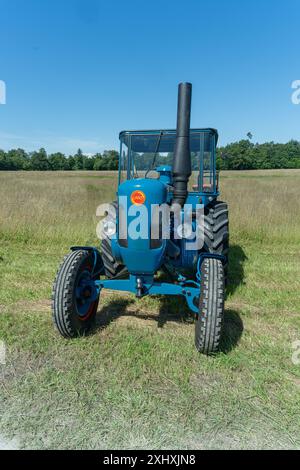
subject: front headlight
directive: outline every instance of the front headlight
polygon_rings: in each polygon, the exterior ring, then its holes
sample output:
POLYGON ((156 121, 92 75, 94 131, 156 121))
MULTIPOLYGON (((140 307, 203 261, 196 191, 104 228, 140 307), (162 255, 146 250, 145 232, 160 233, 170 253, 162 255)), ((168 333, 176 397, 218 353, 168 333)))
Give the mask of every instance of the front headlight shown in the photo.
POLYGON ((108 238, 111 238, 114 234, 115 236, 116 230, 116 223, 110 220, 109 221, 105 221, 103 224, 103 230, 105 234, 108 238))

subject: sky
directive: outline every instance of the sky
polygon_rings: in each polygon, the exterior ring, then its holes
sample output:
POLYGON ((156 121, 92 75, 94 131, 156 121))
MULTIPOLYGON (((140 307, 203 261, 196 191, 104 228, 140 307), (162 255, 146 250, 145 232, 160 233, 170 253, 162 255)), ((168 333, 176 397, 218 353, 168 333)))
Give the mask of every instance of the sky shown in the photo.
POLYGON ((292 82, 300 79, 299 23, 300 13, 300 0, 188 0, 114 1, 88 0, 0 0, 0 80, 6 84, 6 104, 0 104, 0 147, 4 150, 21 147, 30 152, 44 146, 48 152, 62 151, 68 155, 80 148, 87 154, 118 148, 118 135, 121 130, 176 128, 177 84, 186 80, 193 84, 192 127, 213 127, 219 129, 221 145, 245 138, 247 133, 252 132, 254 142, 300 140, 300 106, 292 103, 292 82))

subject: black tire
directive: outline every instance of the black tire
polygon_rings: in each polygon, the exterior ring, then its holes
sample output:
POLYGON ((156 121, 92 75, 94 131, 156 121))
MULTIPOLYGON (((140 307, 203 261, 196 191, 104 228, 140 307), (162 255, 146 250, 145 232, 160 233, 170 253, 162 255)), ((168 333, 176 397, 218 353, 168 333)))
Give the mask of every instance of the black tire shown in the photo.
MULTIPOLYGON (((101 246, 101 251, 104 267, 106 277, 111 278, 115 277, 122 271, 123 267, 120 263, 117 262, 113 255, 111 245, 111 240, 106 234, 104 230, 102 230, 101 235, 102 239, 101 246)), ((111 202, 112 209, 108 213, 107 218, 106 216, 106 221, 116 224, 117 205, 117 201, 111 202)))
MULTIPOLYGON (((72 252, 65 257, 58 271, 53 285, 52 298, 52 309, 53 321, 60 334, 66 338, 71 338, 84 335, 91 327, 94 321, 99 301, 99 297, 94 301, 87 305, 87 311, 85 315, 79 314, 80 302, 76 296, 76 289, 79 284, 82 273, 90 272, 92 276, 94 265, 94 257, 93 253, 83 250, 79 250, 72 252)), ((99 271, 99 261, 96 269, 99 271)))
POLYGON ((220 342, 222 331, 224 315, 224 269, 221 261, 216 259, 208 258, 203 261, 201 269, 201 290, 199 306, 199 314, 195 326, 195 344, 198 351, 203 354, 210 355, 216 353, 219 349, 220 342))
POLYGON ((216 201, 208 207, 204 217, 204 246, 206 251, 210 253, 223 255, 225 258, 224 268, 225 278, 225 284, 227 284, 228 270, 229 239, 229 212, 227 203, 220 201, 216 201))

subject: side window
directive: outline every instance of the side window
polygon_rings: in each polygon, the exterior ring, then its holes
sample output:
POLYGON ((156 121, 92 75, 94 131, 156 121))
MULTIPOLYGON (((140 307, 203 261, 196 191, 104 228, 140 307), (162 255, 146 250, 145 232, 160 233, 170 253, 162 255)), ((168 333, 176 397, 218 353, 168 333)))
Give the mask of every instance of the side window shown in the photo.
POLYGON ((189 191, 196 192, 205 192, 209 193, 213 192, 215 188, 214 175, 215 174, 214 167, 214 140, 212 134, 208 132, 202 132, 200 133, 195 133, 191 135, 190 145, 191 151, 192 174, 189 183, 189 191))
POLYGON ((120 183, 121 183, 127 180, 127 176, 128 158, 128 147, 123 141, 121 146, 120 161, 120 183))
POLYGON ((204 134, 203 137, 203 164, 202 187, 202 192, 214 192, 214 180, 213 182, 214 175, 213 160, 212 137, 210 134, 204 134))
POLYGON ((192 174, 189 180, 188 189, 192 192, 196 191, 197 193, 199 190, 199 169, 200 155, 200 151, 195 151, 195 148, 194 151, 191 151, 191 160, 192 174))

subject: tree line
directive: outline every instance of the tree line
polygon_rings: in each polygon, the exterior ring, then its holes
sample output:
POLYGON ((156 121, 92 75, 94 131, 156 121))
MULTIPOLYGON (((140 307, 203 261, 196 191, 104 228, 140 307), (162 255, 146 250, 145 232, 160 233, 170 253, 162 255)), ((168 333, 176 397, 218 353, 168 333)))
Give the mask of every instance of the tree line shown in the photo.
POLYGON ((48 154, 45 149, 42 148, 38 151, 28 153, 22 149, 14 149, 6 152, 0 149, 0 171, 7 170, 13 171, 16 170, 47 171, 70 170, 118 170, 118 162, 119 154, 116 150, 104 151, 103 154, 98 153, 92 156, 84 155, 80 148, 76 153, 77 154, 67 156, 60 152, 48 154))
POLYGON ((244 170, 267 169, 291 169, 300 168, 300 141, 292 140, 285 144, 281 144, 272 142, 260 144, 255 144, 248 140, 241 140, 241 141, 234 143, 228 145, 217 149, 217 168, 223 170, 244 170))
MULTIPOLYGON (((285 169, 300 168, 300 142, 295 140, 282 144, 272 142, 261 144, 254 144, 249 139, 229 144, 217 149, 217 168, 223 170, 285 169)), ((92 156, 87 156, 79 149, 76 154, 67 156, 60 152, 48 154, 43 148, 38 151, 28 153, 22 149, 15 149, 7 151, 0 150, 0 171, 7 170, 33 170, 46 171, 69 170, 117 170, 119 154, 114 150, 104 151, 103 154, 97 153, 92 156)), ((170 154, 170 164, 172 159, 170 154)))

